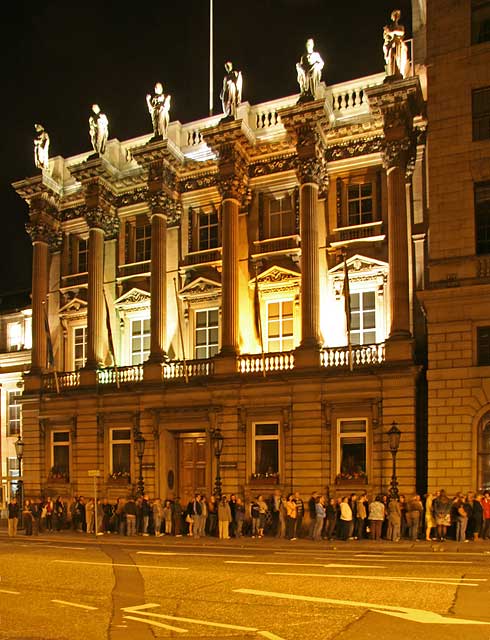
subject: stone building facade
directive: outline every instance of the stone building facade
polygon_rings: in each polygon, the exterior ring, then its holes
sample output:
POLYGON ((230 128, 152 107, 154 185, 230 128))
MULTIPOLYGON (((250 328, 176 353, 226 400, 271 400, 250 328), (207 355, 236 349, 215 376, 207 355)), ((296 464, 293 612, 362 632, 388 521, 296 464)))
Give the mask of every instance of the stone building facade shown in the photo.
POLYGON ((143 482, 150 495, 190 497, 196 490, 211 494, 217 469, 212 443, 218 431, 224 438, 220 464, 223 491, 249 495, 280 490, 323 491, 334 495, 363 490, 374 493, 388 489, 393 463, 386 433, 395 420, 403 434, 397 459, 400 490, 410 492, 425 482, 424 363, 425 328, 415 294, 425 281, 427 209, 424 100, 419 73, 387 82, 383 73, 322 89, 321 100, 298 103, 298 95, 254 106, 241 104, 236 121, 212 117, 185 125, 171 123, 165 141, 146 136, 124 142, 110 140, 105 155, 50 159, 50 169, 13 185, 30 207, 29 231, 33 244, 32 316, 32 362, 22 397, 25 494, 89 494, 92 490, 91 470, 101 470, 100 491, 113 498, 134 491, 140 473, 136 442, 142 433, 146 444, 142 461, 143 482), (350 303, 350 349, 347 345, 346 295, 350 303))
POLYGON ((428 471, 429 489, 444 487, 450 492, 490 486, 490 304, 489 300, 490 272, 490 3, 477 0, 454 2, 447 0, 436 0, 427 4, 427 48, 428 120, 430 231, 428 282, 425 291, 419 295, 427 315, 428 341, 428 388, 429 392, 428 471))

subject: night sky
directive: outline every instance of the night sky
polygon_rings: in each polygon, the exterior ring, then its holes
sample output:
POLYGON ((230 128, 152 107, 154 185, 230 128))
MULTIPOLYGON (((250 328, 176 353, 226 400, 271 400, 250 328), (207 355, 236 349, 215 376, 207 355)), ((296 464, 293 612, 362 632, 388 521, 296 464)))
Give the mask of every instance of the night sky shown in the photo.
MULTIPOLYGON (((70 156, 90 150, 87 121, 92 103, 99 103, 110 119, 110 136, 122 140, 151 132, 151 122, 145 102, 146 93, 151 92, 156 81, 163 82, 165 92, 172 95, 171 120, 186 122, 208 116, 209 0, 190 0, 150 2, 142 0, 130 4, 106 0, 80 2, 52 0, 37 1, 14 0, 3 7, 3 101, 0 189, 2 228, 0 250, 0 293, 31 287, 31 245, 24 228, 28 209, 10 186, 11 182, 37 173, 33 160, 34 123, 41 122, 51 136, 50 155, 70 156)), ((388 22, 391 10, 400 7, 408 38, 411 34, 410 0, 260 0, 236 1, 214 0, 215 13, 214 30, 215 113, 220 112, 219 91, 222 82, 224 62, 229 59, 244 73, 244 100, 254 104, 298 92, 295 65, 303 51, 306 38, 311 36, 326 63, 322 76, 328 85, 383 71, 382 26, 388 22)))

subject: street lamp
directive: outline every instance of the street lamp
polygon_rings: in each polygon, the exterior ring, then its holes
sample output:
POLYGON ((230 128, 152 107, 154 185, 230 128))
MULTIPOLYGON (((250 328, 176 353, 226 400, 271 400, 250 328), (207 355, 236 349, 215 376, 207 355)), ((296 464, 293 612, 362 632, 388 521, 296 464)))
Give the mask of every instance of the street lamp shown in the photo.
POLYGON ((221 497, 221 487, 220 464, 220 458, 222 453, 224 441, 224 437, 218 426, 212 433, 212 441, 214 450, 214 454, 216 458, 216 476, 215 483, 214 494, 221 497))
POLYGON ((21 528, 23 524, 22 514, 23 510, 23 491, 22 468, 22 461, 24 453, 24 443, 20 434, 19 433, 17 441, 14 444, 17 458, 19 465, 19 478, 17 484, 17 498, 19 509, 19 528, 21 528))
POLYGON ((398 483, 396 473, 396 456, 399 448, 401 433, 396 422, 393 421, 390 429, 387 434, 388 435, 389 445, 392 456, 392 474, 390 486, 390 496, 395 499, 399 499, 398 483))
POLYGON ((138 495, 143 496, 144 494, 144 484, 142 472, 142 461, 145 449, 146 441, 141 432, 138 430, 134 438, 134 442, 136 447, 136 451, 139 461, 139 476, 137 485, 137 489, 138 495))

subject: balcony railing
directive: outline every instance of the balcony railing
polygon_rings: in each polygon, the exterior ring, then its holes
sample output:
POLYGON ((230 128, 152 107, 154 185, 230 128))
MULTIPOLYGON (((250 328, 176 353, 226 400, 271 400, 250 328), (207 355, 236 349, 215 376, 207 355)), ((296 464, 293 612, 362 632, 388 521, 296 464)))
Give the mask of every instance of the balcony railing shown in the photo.
POLYGON ((151 273, 150 272, 151 263, 150 260, 140 261, 142 262, 129 263, 121 265, 118 268, 119 278, 126 278, 138 275, 151 273))
POLYGON ((254 241, 254 255, 262 254, 283 253, 289 252, 294 253, 300 253, 300 236, 296 234, 292 235, 274 238, 263 239, 263 240, 254 241))
MULTIPOLYGON (((385 346, 383 342, 379 344, 354 346, 352 348, 352 357, 353 367, 380 364, 385 361, 385 346)), ((349 367, 349 351, 348 347, 339 347, 335 348, 328 348, 321 351, 321 365, 324 367, 340 368, 349 367)))
POLYGON ((215 263, 221 261, 222 257, 222 251, 221 247, 200 251, 190 252, 184 257, 183 264, 185 266, 193 266, 201 264, 206 264, 215 263))
POLYGON ((248 373, 269 372, 292 370, 294 367, 294 352, 282 352, 278 353, 240 355, 237 359, 237 371, 240 373, 248 373))
POLYGON ((107 368, 97 371, 97 380, 98 384, 115 384, 141 382, 143 379, 143 364, 124 367, 112 368, 107 368))
POLYGON ((343 227, 339 227, 332 230, 335 235, 335 242, 332 243, 333 245, 338 242, 345 243, 345 242, 371 239, 371 240, 380 239, 383 237, 383 221, 377 221, 375 222, 367 223, 343 227))
POLYGON ((211 359, 204 359, 200 360, 195 360, 187 361, 184 366, 184 361, 171 361, 163 365, 162 370, 162 378, 165 380, 181 380, 186 378, 186 373, 188 378, 213 375, 214 371, 214 361, 211 359))
POLYGON ((55 375, 54 373, 44 374, 42 380, 42 389, 45 391, 58 392, 56 391, 67 390, 78 387, 80 384, 80 375, 79 371, 73 371, 71 372, 60 372, 55 375))

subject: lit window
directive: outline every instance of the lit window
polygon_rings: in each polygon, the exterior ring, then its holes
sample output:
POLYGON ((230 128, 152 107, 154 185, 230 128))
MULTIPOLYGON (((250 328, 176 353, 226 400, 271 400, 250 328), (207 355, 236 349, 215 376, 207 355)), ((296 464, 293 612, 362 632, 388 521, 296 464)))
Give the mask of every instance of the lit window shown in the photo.
POLYGON ((375 306, 376 296, 374 291, 363 291, 365 292, 353 293, 350 296, 351 324, 351 344, 355 345, 372 344, 376 343, 376 315, 375 306))
POLYGON ((253 446, 252 450, 253 454, 252 467, 254 477, 278 476, 279 472, 279 423, 255 423, 253 426, 253 446))
POLYGON ((131 461, 131 429, 110 429, 110 454, 111 458, 110 463, 111 476, 115 478, 127 478, 129 484, 130 479, 131 461))
POLYGON ((371 183, 363 183, 361 184, 353 184, 348 187, 348 226, 352 226, 369 223, 373 221, 373 192, 371 183))
POLYGON ((212 357, 218 353, 219 343, 219 312, 217 308, 209 309, 196 311, 195 316, 196 325, 195 328, 195 359, 203 359, 212 357))
POLYGON ((24 322, 24 349, 32 349, 32 316, 26 316, 24 322))
POLYGON ((473 141, 489 139, 490 137, 490 87, 473 90, 472 95, 472 111, 473 141))
POLYGON ((482 425, 480 430, 479 445, 479 481, 480 489, 490 490, 490 421, 488 420, 489 416, 487 415, 482 421, 482 425))
POLYGON ((366 452, 367 440, 367 419, 355 419, 351 420, 338 420, 338 452, 337 471, 339 479, 361 479, 366 477, 367 473, 367 456, 366 452))
POLYGON ((477 362, 478 366, 490 366, 490 326, 484 326, 482 327, 477 327, 477 362))
POLYGON ((7 436, 15 436, 21 433, 21 404, 16 403, 16 398, 20 397, 22 392, 18 390, 13 391, 7 391, 8 415, 7 436))
POLYGON ((479 183, 474 186, 475 218, 476 253, 480 255, 490 253, 490 183, 479 183))
POLYGON ((137 226, 135 230, 135 262, 141 262, 151 260, 151 225, 147 224, 142 226, 137 226))
POLYGON ((472 0, 471 5, 471 40, 472 44, 477 44, 490 41, 490 2, 487 0, 472 0))
POLYGON ((144 319, 136 319, 131 321, 131 364, 135 365, 143 363, 148 357, 150 352, 150 321, 149 317, 144 319))
MULTIPOLYGON (((19 460, 15 457, 7 457, 7 478, 18 478, 20 469, 19 468, 19 460)), ((18 484, 17 480, 11 480, 9 484, 10 492, 10 496, 13 497, 17 495, 18 489, 18 484)))
POLYGON ((73 341, 74 365, 74 369, 77 370, 84 367, 86 362, 87 334, 87 327, 83 326, 74 327, 73 332, 73 341))
POLYGON ((51 478, 59 480, 69 480, 70 462, 70 434, 69 430, 56 430, 51 432, 51 478))
POLYGON ((217 210, 213 209, 208 212, 201 211, 198 216, 198 250, 202 251, 219 247, 219 228, 218 215, 217 210))
POLYGON ((16 351, 21 349, 23 345, 22 324, 18 322, 11 322, 7 324, 7 331, 8 351, 16 351))
POLYGON ((267 348, 268 352, 287 351, 293 349, 294 345, 293 314, 294 305, 293 300, 284 300, 282 301, 272 301, 267 303, 267 348))
POLYGON ((295 220, 291 196, 290 195, 279 198, 269 200, 269 236, 270 238, 289 236, 293 234, 295 229, 294 224, 295 220))

